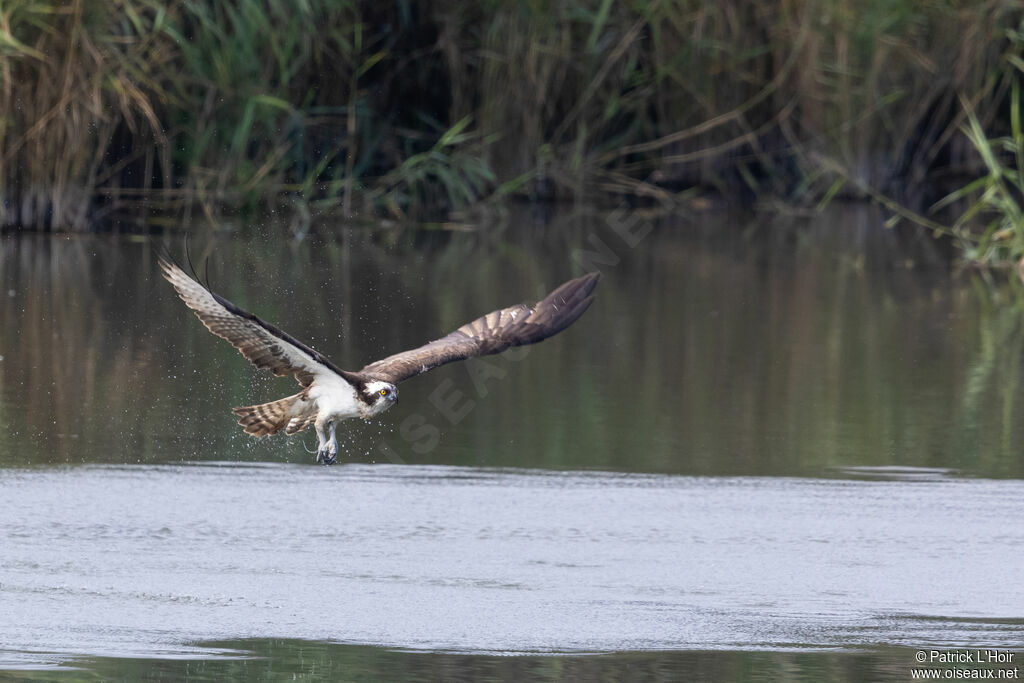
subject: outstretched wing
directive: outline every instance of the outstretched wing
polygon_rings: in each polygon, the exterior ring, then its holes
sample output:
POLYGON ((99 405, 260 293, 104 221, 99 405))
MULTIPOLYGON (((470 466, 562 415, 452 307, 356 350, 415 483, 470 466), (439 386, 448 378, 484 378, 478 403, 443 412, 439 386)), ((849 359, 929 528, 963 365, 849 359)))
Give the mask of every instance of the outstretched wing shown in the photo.
POLYGON ((208 289, 186 274, 180 267, 161 256, 158 261, 164 277, 174 286, 180 297, 212 333, 228 341, 258 368, 268 370, 279 376, 294 375, 302 386, 308 387, 320 373, 330 371, 342 375, 341 371, 322 355, 273 325, 238 307, 226 299, 208 289))
POLYGON ((398 383, 444 364, 473 357, 498 353, 510 347, 537 343, 565 329, 583 314, 594 298, 591 294, 601 275, 595 272, 564 283, 537 304, 530 306, 522 304, 495 311, 464 325, 448 335, 418 348, 400 353, 375 362, 365 367, 357 374, 363 377, 398 383))

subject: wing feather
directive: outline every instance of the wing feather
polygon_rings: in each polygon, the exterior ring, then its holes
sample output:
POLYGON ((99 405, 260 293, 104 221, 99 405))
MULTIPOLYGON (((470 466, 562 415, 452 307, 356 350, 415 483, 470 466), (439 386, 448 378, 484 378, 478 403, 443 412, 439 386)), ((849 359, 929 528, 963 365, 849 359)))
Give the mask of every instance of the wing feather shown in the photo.
POLYGON ((342 371, 320 354, 273 325, 242 309, 207 288, 186 274, 180 267, 161 256, 158 261, 164 277, 174 286, 180 297, 195 313, 209 331, 231 343, 241 354, 258 368, 267 370, 279 376, 293 375, 302 386, 308 387, 319 373, 331 371, 341 375, 342 371))
POLYGON ((601 275, 595 272, 566 282, 532 307, 522 304, 494 311, 464 325, 448 335, 418 348, 396 354, 366 366, 357 374, 364 377, 398 383, 444 364, 473 357, 498 353, 511 347, 537 343, 567 328, 586 311, 593 299, 592 293, 601 275))

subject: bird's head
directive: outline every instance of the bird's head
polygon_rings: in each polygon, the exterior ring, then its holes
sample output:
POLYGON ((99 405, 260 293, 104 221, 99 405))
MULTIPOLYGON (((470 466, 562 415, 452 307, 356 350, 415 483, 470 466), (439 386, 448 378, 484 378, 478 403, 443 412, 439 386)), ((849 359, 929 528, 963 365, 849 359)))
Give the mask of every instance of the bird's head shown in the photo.
POLYGON ((375 415, 383 412, 392 406, 397 399, 398 395, 398 391, 396 386, 390 382, 374 380, 367 383, 363 388, 363 392, 370 407, 369 414, 375 415))

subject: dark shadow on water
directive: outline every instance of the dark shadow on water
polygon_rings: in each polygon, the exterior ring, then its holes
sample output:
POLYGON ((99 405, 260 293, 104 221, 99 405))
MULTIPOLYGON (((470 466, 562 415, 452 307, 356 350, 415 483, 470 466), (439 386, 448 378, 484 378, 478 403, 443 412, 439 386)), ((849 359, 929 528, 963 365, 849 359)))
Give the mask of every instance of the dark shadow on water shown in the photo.
POLYGON ((886 648, 870 651, 675 651, 599 654, 547 655, 469 654, 405 651, 366 646, 283 639, 221 641, 198 644, 225 654, 205 659, 85 658, 63 662, 61 669, 9 672, 5 675, 36 681, 190 681, 194 682, 323 680, 342 681, 671 681, 739 681, 848 682, 909 680, 914 663, 914 649, 886 648))

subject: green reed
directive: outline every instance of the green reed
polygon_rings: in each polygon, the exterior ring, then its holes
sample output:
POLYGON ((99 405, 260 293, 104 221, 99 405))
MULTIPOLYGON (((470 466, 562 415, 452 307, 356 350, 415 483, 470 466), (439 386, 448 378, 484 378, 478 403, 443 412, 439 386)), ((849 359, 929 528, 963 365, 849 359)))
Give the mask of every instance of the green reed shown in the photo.
POLYGON ((566 2, 372 3, 355 0, 6 0, 0 7, 0 225, 87 230, 111 216, 161 214, 177 218, 259 207, 288 207, 298 215, 338 210, 344 217, 384 213, 407 218, 442 218, 460 206, 511 196, 606 201, 622 195, 673 200, 696 188, 736 196, 810 202, 863 185, 885 193, 924 187, 948 164, 974 158, 956 131, 966 117, 959 98, 966 98, 981 125, 993 118, 1006 94, 996 86, 1008 44, 1007 29, 1020 23, 1021 9, 1003 2, 946 3, 801 1, 778 4, 692 0, 570 0, 566 2), (837 183, 829 168, 839 167, 855 184, 837 183))
POLYGON ((950 194, 935 204, 934 208, 939 209, 959 203, 965 207, 951 228, 970 246, 965 249, 965 259, 984 263, 1020 263, 1024 257, 1024 212, 1020 203, 1024 197, 1024 135, 1021 124, 1019 78, 1013 78, 1009 105, 1011 134, 992 138, 987 137, 977 116, 968 103, 963 103, 969 120, 962 130, 983 160, 987 173, 950 194))

